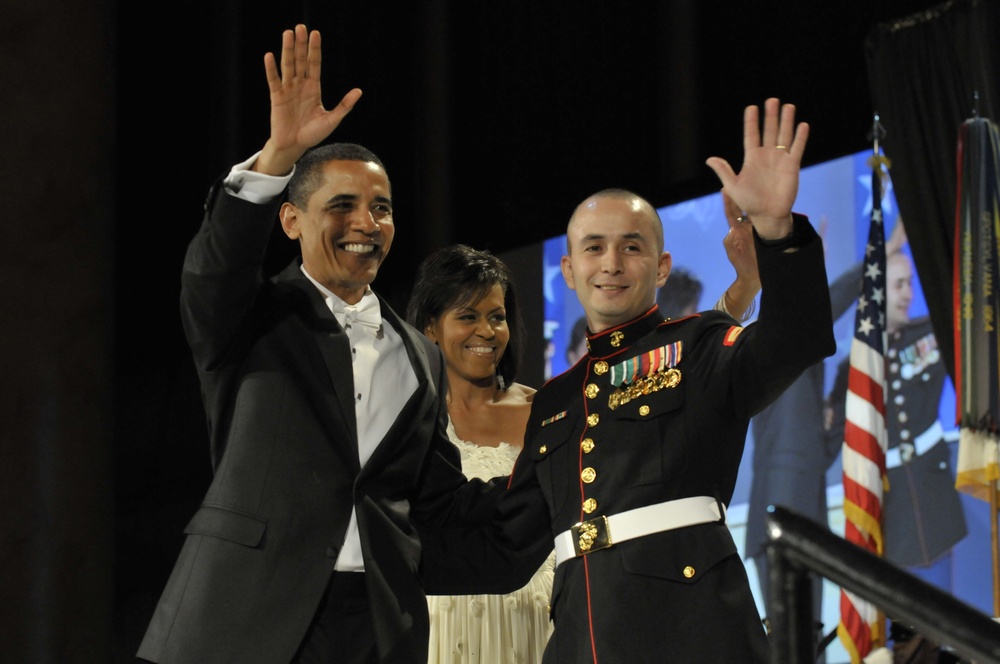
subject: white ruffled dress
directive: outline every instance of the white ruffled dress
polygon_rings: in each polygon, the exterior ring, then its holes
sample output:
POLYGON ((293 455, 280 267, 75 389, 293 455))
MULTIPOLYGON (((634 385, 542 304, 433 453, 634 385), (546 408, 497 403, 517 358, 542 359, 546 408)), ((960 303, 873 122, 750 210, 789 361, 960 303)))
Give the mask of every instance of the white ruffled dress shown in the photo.
MULTIPOLYGON (((552 554, 523 589, 505 595, 429 596, 430 634, 428 664, 540 664, 545 646, 552 631, 548 610, 554 574, 554 554, 552 554)), ((489 478, 509 474, 519 453, 518 449, 504 442, 497 447, 483 447, 458 439, 453 426, 449 423, 448 434, 460 451, 462 468, 467 477, 489 478)))

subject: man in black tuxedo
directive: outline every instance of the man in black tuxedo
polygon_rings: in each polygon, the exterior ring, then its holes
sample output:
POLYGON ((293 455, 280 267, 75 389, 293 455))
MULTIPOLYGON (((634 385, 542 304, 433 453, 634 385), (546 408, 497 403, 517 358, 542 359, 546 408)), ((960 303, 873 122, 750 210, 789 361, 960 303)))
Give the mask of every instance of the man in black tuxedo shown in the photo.
POLYGON ((459 456, 446 438, 445 372, 440 353, 424 336, 407 325, 369 288, 392 243, 394 231, 390 182, 378 157, 359 145, 335 144, 316 148, 354 106, 362 92, 351 89, 333 110, 323 108, 320 87, 320 35, 300 25, 283 33, 280 71, 272 53, 264 57, 271 100, 271 134, 262 151, 234 169, 209 195, 204 223, 188 249, 183 268, 181 307, 185 331, 197 365, 210 432, 215 475, 202 505, 186 529, 187 539, 137 655, 153 662, 325 663, 330 662, 424 662, 427 650, 427 606, 417 571, 422 558, 416 525, 430 529, 461 522, 456 496, 465 490, 465 506, 489 504, 489 493, 461 476, 459 456), (270 281, 261 277, 262 263, 276 215, 288 237, 299 241, 302 257, 270 281))

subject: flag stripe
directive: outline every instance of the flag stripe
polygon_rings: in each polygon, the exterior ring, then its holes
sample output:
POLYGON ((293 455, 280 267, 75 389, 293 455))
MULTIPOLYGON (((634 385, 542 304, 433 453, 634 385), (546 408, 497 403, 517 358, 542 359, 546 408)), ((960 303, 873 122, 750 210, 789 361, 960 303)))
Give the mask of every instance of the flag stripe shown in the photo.
MULTIPOLYGON (((847 422, 845 426, 845 455, 849 450, 863 455, 879 469, 885 464, 878 463, 881 455, 881 442, 878 437, 880 434, 877 427, 872 425, 876 421, 873 417, 871 421, 860 420, 847 422)), ((874 414, 878 413, 869 402, 853 403, 859 414, 868 415, 870 410, 874 414)), ((856 396, 848 394, 848 407, 852 406, 851 402, 858 401, 856 396)))
POLYGON ((866 489, 871 486, 877 486, 882 480, 882 472, 879 468, 877 462, 860 451, 856 450, 849 446, 845 446, 841 453, 841 457, 846 477, 844 479, 844 493, 848 494, 852 487, 856 487, 866 489))
MULTIPOLYGON (((855 371, 850 372, 848 386, 849 393, 874 404, 884 403, 884 395, 882 389, 882 385, 884 381, 883 371, 865 371, 871 368, 859 363, 855 364, 854 354, 852 352, 851 367, 857 367, 855 371)), ((879 362, 884 364, 884 360, 874 352, 866 352, 864 361, 869 362, 873 359, 868 355, 880 357, 879 362)), ((865 346, 866 351, 872 351, 869 347, 865 346)))
POLYGON ((842 457, 845 470, 844 487, 845 496, 849 496, 857 502, 857 497, 862 490, 866 491, 871 495, 875 495, 878 502, 880 502, 880 493, 877 495, 868 489, 873 486, 881 486, 882 472, 874 461, 849 448, 844 448, 842 457))

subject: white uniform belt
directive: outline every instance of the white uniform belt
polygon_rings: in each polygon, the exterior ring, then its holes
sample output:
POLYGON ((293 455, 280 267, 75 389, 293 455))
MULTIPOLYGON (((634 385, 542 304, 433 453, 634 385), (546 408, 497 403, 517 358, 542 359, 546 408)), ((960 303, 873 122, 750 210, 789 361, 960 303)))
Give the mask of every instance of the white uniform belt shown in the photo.
MULTIPOLYGON (((911 452, 913 456, 918 456, 924 454, 945 437, 943 428, 940 421, 934 421, 936 422, 913 440, 911 452)), ((886 468, 893 468, 903 464, 902 454, 902 450, 908 443, 904 443, 899 446, 887 450, 886 455, 886 468)))
POLYGON ((554 544, 557 565, 575 557, 611 546, 624 541, 668 530, 699 524, 724 520, 725 509, 714 497, 698 496, 669 501, 630 510, 611 516, 603 516, 580 523, 555 537, 554 544))

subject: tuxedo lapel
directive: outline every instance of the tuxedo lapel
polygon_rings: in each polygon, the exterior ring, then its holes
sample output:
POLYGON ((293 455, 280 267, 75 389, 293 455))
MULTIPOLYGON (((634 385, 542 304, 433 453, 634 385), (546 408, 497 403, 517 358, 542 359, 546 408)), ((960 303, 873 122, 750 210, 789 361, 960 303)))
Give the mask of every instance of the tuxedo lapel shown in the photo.
POLYGON ((320 292, 301 271, 296 260, 275 279, 277 287, 293 291, 285 295, 295 302, 301 316, 306 323, 329 378, 331 419, 339 434, 336 438, 346 443, 338 446, 346 451, 345 455, 353 469, 364 474, 371 473, 396 458, 398 446, 409 438, 417 423, 425 418, 428 410, 437 408, 438 392, 431 378, 432 371, 424 337, 400 318, 383 299, 379 297, 382 316, 402 338, 406 354, 417 380, 417 388, 408 400, 362 470, 357 453, 357 423, 353 395, 353 372, 350 362, 351 352, 350 343, 346 333, 333 315, 320 292))
MULTIPOLYGON (((357 428, 356 413, 352 397, 353 389, 353 375, 350 364, 351 350, 349 340, 342 328, 334 332, 315 331, 314 336, 330 378, 334 394, 334 401, 341 417, 334 418, 344 423, 354 451, 351 455, 355 464, 359 464, 357 457, 357 428)), ((335 318, 331 324, 340 328, 335 318)))
POLYGON ((425 390, 430 379, 431 370, 424 343, 425 337, 411 326, 403 322, 387 304, 380 299, 384 319, 389 321, 401 336, 410 362, 415 372, 418 383, 418 392, 425 390))
POLYGON ((353 378, 350 343, 345 331, 335 318, 327 305, 323 296, 315 286, 302 272, 297 259, 276 278, 276 283, 286 288, 294 288, 302 294, 296 299, 302 318, 306 323, 327 373, 332 394, 330 400, 331 420, 339 430, 335 439, 347 441, 347 457, 356 470, 360 468, 357 452, 357 429, 356 414, 353 399, 353 378))

